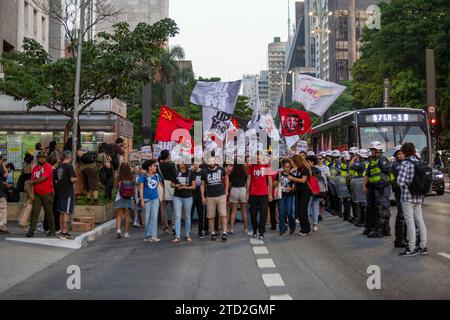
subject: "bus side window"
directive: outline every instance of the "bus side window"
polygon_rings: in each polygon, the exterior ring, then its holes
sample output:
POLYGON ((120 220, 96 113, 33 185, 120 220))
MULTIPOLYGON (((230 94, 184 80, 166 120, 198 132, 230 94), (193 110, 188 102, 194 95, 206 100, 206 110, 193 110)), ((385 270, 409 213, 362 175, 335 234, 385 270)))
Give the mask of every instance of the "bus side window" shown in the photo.
POLYGON ((348 129, 348 144, 349 148, 355 146, 356 146, 357 140, 355 127, 354 126, 350 126, 348 129))

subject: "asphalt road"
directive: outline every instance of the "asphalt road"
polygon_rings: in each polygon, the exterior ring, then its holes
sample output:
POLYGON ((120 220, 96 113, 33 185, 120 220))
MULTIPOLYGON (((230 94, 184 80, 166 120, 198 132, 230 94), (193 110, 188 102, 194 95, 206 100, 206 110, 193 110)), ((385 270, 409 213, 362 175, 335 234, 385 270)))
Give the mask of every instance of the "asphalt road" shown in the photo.
MULTIPOLYGON (((309 237, 302 238, 296 235, 280 237, 275 231, 268 231, 264 244, 252 244, 249 237, 241 231, 234 235, 226 243, 195 239, 193 244, 184 243, 172 245, 170 236, 162 236, 162 242, 156 245, 142 242, 141 230, 134 229, 130 239, 116 240, 111 232, 87 247, 70 254, 8 290, 0 294, 0 299, 181 299, 253 300, 274 298, 311 299, 450 299, 450 194, 443 196, 427 198, 424 208, 424 215, 428 230, 430 256, 398 257, 399 249, 393 249, 393 238, 369 239, 361 235, 362 230, 327 214, 319 226, 320 230, 309 237), (66 285, 67 277, 66 270, 72 264, 81 268, 81 290, 69 290, 66 285), (369 276, 367 269, 371 265, 379 266, 381 274, 381 290, 369 290, 366 283, 369 276), (254 250, 264 253, 255 255, 254 250)), ((395 207, 390 210, 395 217, 395 207)))

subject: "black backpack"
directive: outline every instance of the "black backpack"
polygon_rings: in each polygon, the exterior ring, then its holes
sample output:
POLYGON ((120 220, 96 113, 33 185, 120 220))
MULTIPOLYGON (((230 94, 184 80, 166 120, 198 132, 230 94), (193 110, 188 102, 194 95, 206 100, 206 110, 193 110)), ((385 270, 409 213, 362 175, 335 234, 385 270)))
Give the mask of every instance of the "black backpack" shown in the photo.
POLYGON ((81 158, 81 162, 84 164, 89 164, 96 163, 97 161, 97 153, 95 152, 89 151, 84 154, 83 154, 81 158))
POLYGON ((428 194, 431 188, 432 184, 432 168, 423 163, 418 161, 416 162, 408 159, 409 162, 414 165, 414 176, 412 181, 409 186, 409 190, 412 195, 417 195, 424 196, 428 194))
POLYGON ((120 159, 118 154, 114 152, 113 153, 112 152, 110 156, 111 158, 111 163, 114 169, 114 170, 118 170, 120 165, 120 159))

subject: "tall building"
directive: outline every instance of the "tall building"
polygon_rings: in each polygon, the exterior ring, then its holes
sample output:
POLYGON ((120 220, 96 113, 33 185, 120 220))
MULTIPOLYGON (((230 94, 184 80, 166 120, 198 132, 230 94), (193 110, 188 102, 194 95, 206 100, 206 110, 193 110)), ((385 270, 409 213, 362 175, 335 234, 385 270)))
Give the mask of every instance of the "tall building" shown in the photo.
POLYGON ((96 26, 97 32, 104 31, 111 31, 113 24, 124 21, 129 23, 130 27, 132 30, 136 27, 138 23, 144 22, 148 24, 153 24, 169 16, 169 0, 110 0, 109 2, 116 8, 121 10, 123 13, 109 21, 103 21, 96 26))
POLYGON ((261 70, 260 73, 258 81, 258 97, 260 102, 260 106, 263 110, 265 112, 267 111, 269 99, 269 76, 268 78, 269 72, 266 70, 261 70))
POLYGON ((250 98, 251 105, 254 105, 256 98, 258 94, 258 86, 259 76, 257 75, 244 75, 242 80, 243 96, 250 98))
POLYGON ((278 106, 277 105, 280 89, 283 87, 285 67, 285 55, 286 43, 281 41, 280 37, 275 37, 273 42, 268 45, 268 81, 269 87, 268 94, 269 98, 268 106, 274 108, 278 106))
POLYGON ((324 31, 329 29, 329 33, 323 32, 321 38, 318 33, 314 34, 311 45, 315 54, 313 58, 314 63, 317 68, 317 76, 329 81, 337 82, 351 79, 350 69, 361 54, 361 44, 360 40, 363 29, 367 20, 367 8, 371 5, 376 5, 381 1, 373 0, 309 0, 308 2, 310 11, 315 14, 311 19, 311 30, 318 29, 324 31), (317 18, 322 15, 322 19, 317 18), (319 70, 323 70, 321 75, 319 70))

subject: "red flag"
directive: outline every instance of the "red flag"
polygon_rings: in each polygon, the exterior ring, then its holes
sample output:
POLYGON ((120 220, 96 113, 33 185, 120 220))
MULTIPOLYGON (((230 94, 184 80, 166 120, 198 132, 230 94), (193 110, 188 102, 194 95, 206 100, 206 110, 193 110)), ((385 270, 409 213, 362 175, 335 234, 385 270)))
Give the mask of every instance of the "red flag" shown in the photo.
POLYGON ((160 112, 156 133, 155 140, 158 141, 165 142, 174 141, 179 142, 180 135, 177 137, 172 137, 173 132, 178 129, 185 129, 189 132, 195 123, 192 119, 187 119, 183 117, 171 109, 165 106, 162 106, 160 112))
POLYGON ((309 113, 301 110, 285 108, 283 107, 279 107, 280 125, 282 131, 282 135, 286 137, 297 135, 301 135, 305 134, 309 132, 311 128, 311 118, 309 113))

